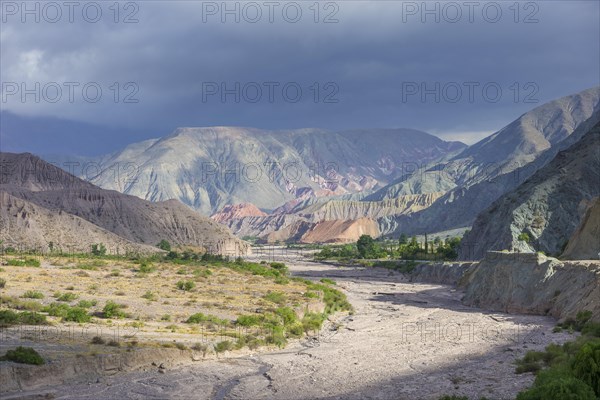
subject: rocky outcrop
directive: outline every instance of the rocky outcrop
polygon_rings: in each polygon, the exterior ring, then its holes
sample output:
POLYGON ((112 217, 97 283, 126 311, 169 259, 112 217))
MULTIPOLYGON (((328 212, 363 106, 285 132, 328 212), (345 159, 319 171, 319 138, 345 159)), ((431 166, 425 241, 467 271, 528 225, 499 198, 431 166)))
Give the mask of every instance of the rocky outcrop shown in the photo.
POLYGON ((422 264, 417 265, 410 276, 411 281, 418 282, 425 282, 449 285, 460 285, 462 279, 473 269, 477 266, 477 262, 444 262, 446 263, 422 264))
POLYGON ((301 237, 300 242, 305 243, 348 243, 355 242, 359 239, 361 235, 369 235, 376 238, 380 235, 376 222, 368 218, 360 218, 356 220, 335 220, 318 222, 301 237))
MULTIPOLYGON (((154 246, 164 239, 175 245, 190 246, 205 249, 214 253, 244 255, 249 251, 249 245, 233 236, 225 227, 203 216, 186 206, 175 200, 154 203, 114 191, 101 189, 72 175, 29 154, 20 154, 0 153, 0 163, 3 167, 0 190, 20 199, 56 214, 65 213, 80 218, 97 227, 110 232, 129 242, 154 246)), ((87 230, 80 230, 75 235, 86 236, 87 230)), ((51 240, 40 232, 47 244, 51 240)), ((60 242, 55 245, 69 244, 60 242)))
POLYGON ((561 258, 566 259, 570 259, 595 260, 600 258, 600 198, 596 198, 591 203, 583 217, 579 226, 575 231, 570 240, 561 258))
POLYGON ((464 279, 465 295, 464 302, 469 305, 511 313, 527 313, 553 316, 559 319, 574 318, 579 311, 587 310, 592 311, 595 320, 600 321, 600 262, 568 261, 563 262, 540 254, 490 252, 464 279))
POLYGON ((262 211, 252 204, 250 203, 241 203, 243 204, 231 205, 227 205, 219 212, 211 216, 211 220, 212 219, 217 222, 227 224, 229 221, 249 217, 264 217, 268 215, 268 214, 262 211))

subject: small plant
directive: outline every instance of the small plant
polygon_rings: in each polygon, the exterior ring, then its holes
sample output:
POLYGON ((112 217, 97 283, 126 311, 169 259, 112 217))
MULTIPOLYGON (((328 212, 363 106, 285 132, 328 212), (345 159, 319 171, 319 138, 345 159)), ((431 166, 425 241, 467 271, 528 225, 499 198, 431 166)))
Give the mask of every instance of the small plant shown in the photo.
POLYGON ((184 291, 191 291, 194 287, 195 289, 195 283, 192 281, 184 281, 182 280, 177 282, 177 288, 184 291))
POLYGON ((6 280, 2 278, 0 278, 0 288, 5 288, 6 284, 6 280))
POLYGON ((61 294, 59 293, 55 293, 54 297, 56 297, 57 301, 65 302, 69 302, 73 301, 78 298, 78 295, 74 293, 65 293, 61 294))
POLYGON ((280 292, 270 292, 263 296, 264 299, 272 302, 279 305, 284 305, 286 301, 286 297, 284 293, 280 292))
POLYGON ((529 234, 525 232, 522 232, 522 233, 518 235, 517 239, 524 242, 529 243, 531 239, 530 238, 529 234))
POLYGON ((163 239, 155 246, 162 250, 169 252, 171 251, 171 246, 169 242, 167 240, 163 239))
POLYGON ((197 313, 192 315, 184 322, 189 323, 195 323, 210 322, 219 325, 228 325, 230 320, 222 319, 213 315, 208 315, 201 313, 197 313))
POLYGON ((180 350, 187 350, 188 348, 185 344, 177 342, 176 344, 175 342, 175 347, 180 350))
POLYGON ((116 303, 116 302, 109 300, 105 305, 103 309, 103 314, 104 318, 123 318, 126 316, 122 309, 127 307, 125 305, 116 303))
POLYGON ((44 294, 38 291, 34 291, 31 290, 27 291, 20 297, 24 298, 37 299, 42 299, 44 298, 44 294))
POLYGON ((33 365, 41 365, 46 364, 44 360, 37 351, 36 352, 33 348, 20 346, 13 350, 8 350, 4 356, 0 357, 0 360, 12 361, 18 363, 28 364, 33 365))
POLYGON ((80 300, 77 306, 81 308, 89 308, 93 307, 97 305, 97 301, 95 300, 80 300))
POLYGON ((166 314, 160 317, 161 321, 171 321, 171 316, 172 315, 166 314))
POLYGON ((102 337, 98 336, 94 336, 91 341, 92 344, 95 344, 102 345, 106 343, 104 339, 102 337))
POLYGON ((156 301, 158 300, 158 296, 154 293, 150 291, 147 291, 144 295, 140 296, 143 298, 150 301, 156 301))
POLYGON ((143 274, 150 273, 151 273, 157 270, 156 269, 152 264, 151 262, 147 261, 142 261, 138 270, 138 272, 143 274))
POLYGON ((106 248, 104 244, 100 243, 101 244, 92 244, 91 249, 91 251, 92 255, 97 256, 102 256, 106 255, 106 248))
POLYGON ((327 278, 323 278, 319 281, 322 283, 332 285, 336 285, 336 282, 331 279, 327 278))
POLYGON ((108 346, 115 347, 120 347, 120 343, 118 341, 114 340, 110 340, 107 344, 108 346))
POLYGON ((215 344, 214 348, 216 353, 221 353, 223 352, 232 350, 234 347, 234 343, 228 340, 224 340, 226 341, 221 341, 215 344))

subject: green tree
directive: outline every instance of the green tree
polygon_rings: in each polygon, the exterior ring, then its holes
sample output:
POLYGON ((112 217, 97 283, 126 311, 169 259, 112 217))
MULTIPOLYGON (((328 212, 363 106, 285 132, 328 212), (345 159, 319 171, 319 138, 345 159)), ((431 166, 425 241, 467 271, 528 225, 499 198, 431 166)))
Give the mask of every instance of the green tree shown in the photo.
POLYGON ((360 258, 371 258, 376 252, 376 247, 374 239, 369 235, 361 235, 356 245, 360 258))
POLYGON ((106 254, 106 246, 105 248, 104 244, 100 243, 101 244, 92 244, 91 249, 92 254, 95 256, 102 256, 106 254))
POLYGON ((406 234, 402 233, 401 234, 399 238, 399 245, 403 245, 408 243, 408 238, 406 234))

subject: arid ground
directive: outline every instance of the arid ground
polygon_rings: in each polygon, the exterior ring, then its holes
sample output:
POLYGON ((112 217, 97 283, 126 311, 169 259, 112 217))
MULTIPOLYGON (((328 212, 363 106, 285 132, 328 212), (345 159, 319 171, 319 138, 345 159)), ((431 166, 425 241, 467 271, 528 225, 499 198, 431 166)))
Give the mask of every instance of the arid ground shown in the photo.
POLYGON ((329 320, 319 335, 291 342, 285 349, 266 352, 228 352, 215 359, 170 366, 165 360, 165 369, 156 368, 163 362, 158 354, 155 362, 140 370, 106 376, 84 383, 60 385, 22 392, 4 398, 15 398, 40 395, 61 399, 333 399, 435 399, 448 394, 466 395, 470 398, 511 399, 521 390, 532 384, 532 374, 516 375, 514 361, 528 350, 540 349, 552 342, 560 343, 573 338, 567 333, 551 333, 556 321, 545 317, 500 314, 466 307, 459 302, 462 294, 451 287, 409 282, 405 276, 384 269, 335 267, 306 260, 296 253, 289 252, 284 256, 276 256, 289 266, 292 274, 310 279, 332 278, 344 290, 355 309, 354 315, 338 314, 329 320))

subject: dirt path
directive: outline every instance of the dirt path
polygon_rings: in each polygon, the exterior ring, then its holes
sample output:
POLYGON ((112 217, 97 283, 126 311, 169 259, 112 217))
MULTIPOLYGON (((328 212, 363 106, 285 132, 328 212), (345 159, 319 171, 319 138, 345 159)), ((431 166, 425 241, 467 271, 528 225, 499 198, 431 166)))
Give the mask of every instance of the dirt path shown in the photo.
POLYGON ((551 333, 555 321, 544 317, 507 315, 468 308, 460 303, 461 293, 445 286, 409 283, 403 276, 384 270, 341 268, 303 261, 291 254, 286 261, 294 274, 310 278, 333 277, 347 294, 356 311, 353 316, 341 315, 329 322, 319 336, 295 343, 280 351, 215 361, 209 361, 169 370, 164 373, 153 372, 137 372, 103 379, 93 383, 55 387, 38 393, 52 392, 57 399, 311 399, 435 399, 446 394, 466 395, 471 398, 508 399, 533 382, 531 374, 515 375, 513 362, 528 350, 542 348, 550 342, 562 342, 570 339, 569 335, 551 333))

